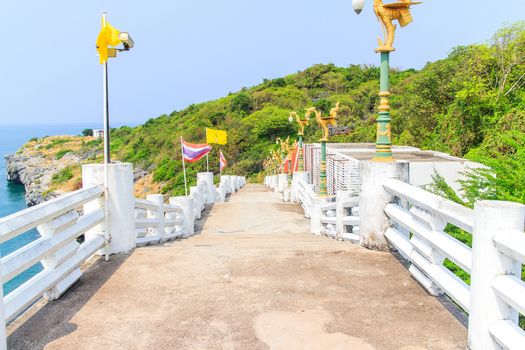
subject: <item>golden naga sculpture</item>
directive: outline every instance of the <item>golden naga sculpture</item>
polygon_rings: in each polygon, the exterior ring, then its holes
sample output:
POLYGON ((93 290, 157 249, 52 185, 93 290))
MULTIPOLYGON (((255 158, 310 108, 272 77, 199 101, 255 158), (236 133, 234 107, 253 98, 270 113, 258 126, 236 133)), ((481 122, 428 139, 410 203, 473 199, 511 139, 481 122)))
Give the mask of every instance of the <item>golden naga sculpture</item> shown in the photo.
POLYGON ((305 127, 309 125, 309 116, 307 113, 304 117, 304 119, 302 119, 296 112, 292 112, 291 111, 290 116, 295 117, 295 118, 297 122, 300 126, 300 130, 297 135, 304 136, 304 131, 305 127))
POLYGON ((329 130, 328 125, 336 126, 336 120, 338 116, 340 109, 340 104, 341 103, 337 102, 336 107, 332 108, 329 114, 329 117, 322 117, 321 111, 318 111, 316 107, 312 107, 306 110, 306 117, 309 117, 313 113, 315 113, 316 120, 323 130, 323 138, 318 141, 324 142, 328 141, 329 134, 329 130))
POLYGON ((378 39, 379 46, 376 50, 376 52, 387 52, 396 51, 393 47, 395 36, 396 25, 392 23, 396 19, 402 28, 414 21, 410 12, 410 7, 413 5, 421 4, 421 2, 412 2, 412 0, 401 0, 397 2, 384 5, 382 0, 374 0, 374 11, 379 21, 381 22, 385 38, 384 41, 378 39))
POLYGON ((272 149, 270 157, 271 161, 271 165, 276 168, 282 162, 281 157, 277 151, 273 150, 272 149))
POLYGON ((276 144, 279 144, 280 146, 281 153, 282 157, 282 159, 286 159, 287 158, 289 153, 292 151, 295 146, 295 144, 292 144, 290 140, 290 137, 288 137, 284 140, 283 140, 279 137, 277 137, 276 140, 276 144))

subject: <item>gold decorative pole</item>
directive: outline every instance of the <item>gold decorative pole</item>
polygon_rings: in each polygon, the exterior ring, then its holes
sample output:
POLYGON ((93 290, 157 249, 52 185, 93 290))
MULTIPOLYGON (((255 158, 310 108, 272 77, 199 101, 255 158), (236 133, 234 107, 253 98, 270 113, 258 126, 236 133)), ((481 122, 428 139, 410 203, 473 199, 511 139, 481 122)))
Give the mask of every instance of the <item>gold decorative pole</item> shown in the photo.
POLYGON ((303 141, 304 131, 305 127, 309 124, 309 115, 307 114, 302 118, 299 117, 298 113, 294 112, 290 112, 290 117, 294 118, 294 116, 297 123, 298 123, 300 127, 300 131, 298 133, 298 167, 299 167, 298 171, 303 172, 304 170, 304 164, 303 145, 303 141))
MULTIPOLYGON (((293 146, 291 144, 290 138, 288 137, 284 140, 283 141, 280 137, 276 138, 276 144, 280 145, 281 163, 288 162, 288 181, 290 184, 292 180, 291 161, 291 151, 293 150, 293 146)), ((282 173, 285 173, 284 169, 284 165, 283 168, 282 173)))
MULTIPOLYGON (((389 64, 390 52, 395 51, 393 46, 395 37, 396 26, 393 22, 397 20, 401 27, 405 27, 413 21, 410 11, 412 5, 420 4, 422 2, 414 2, 411 0, 402 0, 394 3, 384 4, 382 0, 374 0, 373 6, 375 14, 382 25, 384 36, 384 40, 378 39, 379 46, 375 51, 381 55, 380 78, 380 95, 379 115, 377 120, 376 152, 373 160, 379 162, 390 162, 394 161, 392 154, 391 123, 389 99, 390 94, 389 77, 389 64)), ((364 5, 364 1, 358 1, 354 0, 354 9, 359 15, 364 5)))
POLYGON ((334 108, 332 108, 328 117, 323 117, 321 112, 315 107, 307 109, 305 118, 309 118, 312 113, 315 113, 316 120, 323 130, 323 138, 320 139, 321 145, 321 156, 320 173, 320 177, 319 196, 327 196, 326 167, 326 143, 329 138, 329 126, 336 126, 336 121, 340 107, 339 101, 334 108))

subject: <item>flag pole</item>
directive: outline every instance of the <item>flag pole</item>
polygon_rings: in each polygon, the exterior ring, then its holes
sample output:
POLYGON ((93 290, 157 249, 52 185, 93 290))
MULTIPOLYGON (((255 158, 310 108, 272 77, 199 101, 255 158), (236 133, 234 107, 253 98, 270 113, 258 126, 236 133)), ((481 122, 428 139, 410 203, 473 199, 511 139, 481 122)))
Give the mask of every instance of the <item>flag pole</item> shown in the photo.
POLYGON ((181 151, 183 170, 184 177, 185 191, 185 195, 188 196, 187 185, 187 181, 185 164, 183 148, 183 140, 181 135, 180 139, 181 151))
MULTIPOLYGON (((206 156, 206 162, 207 168, 207 172, 209 172, 209 153, 207 153, 206 156)), ((208 128, 205 128, 206 138, 206 143, 208 143, 208 128)))
MULTIPOLYGON (((105 215, 105 222, 104 237, 106 241, 106 246, 104 250, 105 261, 109 261, 109 248, 108 243, 110 240, 110 234, 108 230, 109 226, 109 201, 108 180, 109 182, 108 166, 111 161, 110 158, 110 149, 109 142, 110 144, 109 125, 109 112, 108 89, 108 70, 107 59, 103 66, 103 108, 104 150, 104 184, 105 194, 104 199, 105 203, 104 207, 105 215)), ((106 12, 102 12, 102 27, 106 26, 106 12)))

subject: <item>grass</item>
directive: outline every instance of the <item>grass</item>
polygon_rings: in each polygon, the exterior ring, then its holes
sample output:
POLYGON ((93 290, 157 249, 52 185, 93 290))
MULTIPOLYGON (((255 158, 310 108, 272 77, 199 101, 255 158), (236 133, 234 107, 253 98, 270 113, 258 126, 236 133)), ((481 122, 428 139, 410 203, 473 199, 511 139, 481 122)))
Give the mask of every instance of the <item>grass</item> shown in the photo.
POLYGON ((52 183, 55 185, 59 185, 64 183, 73 178, 73 172, 71 168, 72 167, 66 167, 54 175, 53 175, 52 179, 52 183))
POLYGON ((51 149, 59 145, 61 145, 69 142, 73 140, 69 138, 55 138, 57 139, 53 139, 50 143, 45 146, 45 149, 51 149))
POLYGON ((55 158, 57 160, 59 160, 68 153, 73 152, 73 150, 69 149, 63 149, 65 150, 61 150, 56 153, 55 158))

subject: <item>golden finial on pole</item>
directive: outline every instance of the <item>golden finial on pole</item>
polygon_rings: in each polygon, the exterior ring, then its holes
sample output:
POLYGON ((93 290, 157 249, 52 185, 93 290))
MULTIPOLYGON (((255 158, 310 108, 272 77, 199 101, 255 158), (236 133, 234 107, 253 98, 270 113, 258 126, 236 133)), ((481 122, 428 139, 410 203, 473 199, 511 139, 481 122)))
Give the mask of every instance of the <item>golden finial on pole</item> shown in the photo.
POLYGON ((410 7, 413 5, 421 4, 421 2, 412 2, 412 0, 403 0, 394 3, 384 4, 382 0, 374 0, 374 5, 373 5, 376 16, 381 23, 384 34, 384 40, 378 39, 379 46, 376 50, 376 52, 387 52, 396 51, 393 46, 395 38, 395 31, 397 26, 393 23, 396 19, 402 28, 414 21, 410 12, 410 7))

